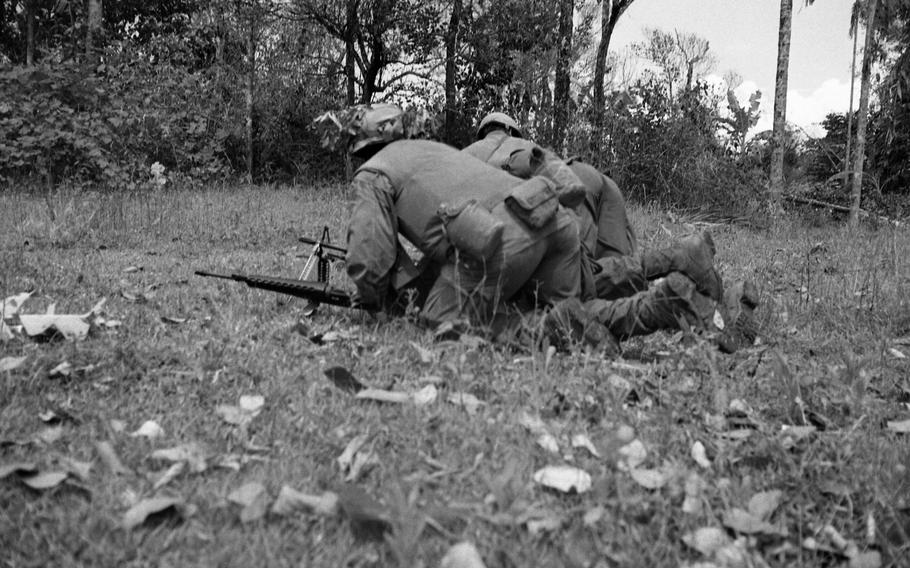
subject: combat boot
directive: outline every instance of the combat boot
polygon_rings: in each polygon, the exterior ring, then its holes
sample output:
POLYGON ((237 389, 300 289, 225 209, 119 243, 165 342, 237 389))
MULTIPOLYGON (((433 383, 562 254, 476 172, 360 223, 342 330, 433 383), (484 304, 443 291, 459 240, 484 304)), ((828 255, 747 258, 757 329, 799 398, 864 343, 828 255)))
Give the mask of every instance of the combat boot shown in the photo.
POLYGON ((642 254, 641 262, 646 278, 650 280, 667 275, 672 272, 681 272, 695 281, 698 291, 707 295, 715 301, 721 301, 723 294, 723 287, 721 279, 713 264, 716 248, 712 236, 707 230, 700 234, 691 235, 679 240, 676 244, 666 249, 654 251, 647 251, 642 254))
POLYGON ((655 281, 650 289, 630 297, 610 301, 597 299, 586 302, 583 308, 611 331, 613 335, 620 339, 638 335, 645 335, 661 330, 676 330, 682 327, 683 322, 692 328, 699 330, 706 329, 712 320, 716 304, 711 298, 698 292, 695 282, 687 276, 679 272, 672 272, 664 278, 655 281))
POLYGON ((574 344, 582 344, 599 350, 603 350, 608 357, 617 357, 620 353, 619 342, 609 329, 588 312, 580 300, 576 298, 570 298, 556 303, 545 315, 541 323, 543 336, 549 339, 551 345, 562 351, 569 351, 574 344))
POLYGON ((739 281, 725 291, 723 304, 720 311, 724 322, 724 328, 717 338, 717 343, 720 350, 726 353, 732 353, 741 348, 753 345, 758 334, 758 325, 754 314, 759 302, 758 291, 752 281, 739 281))

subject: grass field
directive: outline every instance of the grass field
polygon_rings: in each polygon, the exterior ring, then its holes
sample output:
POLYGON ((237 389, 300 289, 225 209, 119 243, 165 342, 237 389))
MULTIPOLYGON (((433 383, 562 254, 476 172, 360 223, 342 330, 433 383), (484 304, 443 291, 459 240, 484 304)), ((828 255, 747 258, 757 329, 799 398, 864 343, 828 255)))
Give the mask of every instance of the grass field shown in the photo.
MULTIPOLYGON (((128 196, 0 194, 0 298, 33 290, 21 313, 80 314, 107 299, 87 339, 35 341, 19 333, 0 344, 0 358, 15 368, 0 373, 0 564, 11 566, 436 566, 453 543, 472 542, 487 567, 719 566, 910 566, 910 261, 907 229, 866 227, 854 235, 836 225, 808 229, 788 217, 760 231, 725 225, 712 226, 724 279, 751 278, 762 291, 759 344, 727 356, 699 336, 660 334, 626 343, 623 359, 608 362, 590 354, 519 353, 492 347, 481 341, 435 342, 431 333, 402 320, 383 320, 328 307, 304 319, 302 301, 192 275, 197 268, 297 276, 307 248, 295 240, 331 224, 333 238, 343 239, 345 188, 238 188, 128 196), (367 386, 404 392, 436 390, 435 399, 423 404, 364 401, 332 384, 323 370, 342 366, 367 386), (568 465, 590 474, 591 489, 566 493, 535 483, 535 472, 549 465, 568 465), (288 489, 321 498, 308 500, 288 489)), ((660 246, 696 227, 682 218, 635 208, 631 212, 644 247, 660 246)))

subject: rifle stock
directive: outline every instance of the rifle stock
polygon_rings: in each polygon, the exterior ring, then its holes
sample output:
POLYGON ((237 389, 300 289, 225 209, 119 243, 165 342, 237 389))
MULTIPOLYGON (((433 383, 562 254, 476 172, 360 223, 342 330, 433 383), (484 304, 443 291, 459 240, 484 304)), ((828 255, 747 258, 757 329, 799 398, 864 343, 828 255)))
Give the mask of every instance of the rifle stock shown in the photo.
POLYGON ((249 275, 237 273, 225 274, 214 273, 205 271, 195 271, 195 275, 232 280, 244 283, 249 287, 273 292, 282 293, 306 299, 316 303, 327 304, 343 307, 353 307, 351 299, 347 293, 324 282, 305 280, 300 280, 262 275, 249 275))

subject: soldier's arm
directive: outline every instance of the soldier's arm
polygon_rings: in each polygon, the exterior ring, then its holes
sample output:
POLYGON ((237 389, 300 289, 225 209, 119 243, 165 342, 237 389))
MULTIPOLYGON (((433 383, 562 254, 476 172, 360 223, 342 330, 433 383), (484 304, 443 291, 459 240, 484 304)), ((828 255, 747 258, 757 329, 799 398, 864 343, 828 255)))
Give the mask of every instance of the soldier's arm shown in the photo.
POLYGON ((347 272, 357 289, 357 301, 362 305, 379 308, 383 305, 397 253, 398 229, 394 203, 395 191, 385 174, 361 170, 353 179, 354 203, 348 227, 346 264, 347 272))

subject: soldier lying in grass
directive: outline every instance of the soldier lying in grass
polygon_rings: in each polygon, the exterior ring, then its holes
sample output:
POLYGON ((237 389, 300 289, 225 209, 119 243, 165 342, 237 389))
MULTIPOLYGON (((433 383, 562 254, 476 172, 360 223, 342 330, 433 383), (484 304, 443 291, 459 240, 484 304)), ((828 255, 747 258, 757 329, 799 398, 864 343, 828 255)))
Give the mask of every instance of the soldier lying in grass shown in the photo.
MULTIPOLYGON (((615 182, 592 166, 575 159, 564 161, 551 151, 542 148, 525 138, 521 128, 513 118, 501 112, 494 112, 487 115, 478 123, 475 142, 467 147, 463 151, 523 179, 538 175, 545 176, 562 188, 584 187, 584 199, 571 205, 576 214, 583 253, 582 264, 584 283, 593 282, 593 289, 584 290, 582 295, 607 300, 632 296, 648 288, 648 282, 665 277, 674 272, 681 272, 695 282, 698 292, 707 295, 716 302, 725 301, 721 306, 724 317, 744 333, 727 333, 721 346, 726 350, 735 350, 739 343, 751 343, 755 338, 752 310, 757 306, 757 292, 751 283, 736 283, 724 294, 721 278, 713 263, 716 250, 710 232, 686 237, 671 247, 659 250, 639 251, 634 231, 629 222, 622 193, 615 182)), ((635 314, 621 314, 614 310, 608 318, 611 330, 622 337, 629 332, 628 326, 617 323, 635 314)), ((627 303, 622 309, 632 309, 627 303)))
POLYGON ((633 296, 610 300, 592 297, 593 283, 583 281, 582 250, 575 217, 560 202, 561 188, 542 175, 524 180, 436 141, 407 139, 426 131, 420 120, 393 105, 363 106, 322 118, 336 126, 351 155, 364 161, 353 178, 354 202, 347 234, 347 272, 356 287, 355 302, 373 309, 391 309, 401 292, 391 286, 402 252, 398 239, 400 234, 421 251, 424 277, 410 290, 421 319, 428 324, 465 322, 493 337, 514 342, 522 328, 520 315, 547 309, 538 328, 560 347, 581 340, 615 355, 618 351, 618 339, 678 327, 682 320, 699 329, 710 324, 716 301, 699 291, 695 281, 681 272, 673 272, 633 296))

